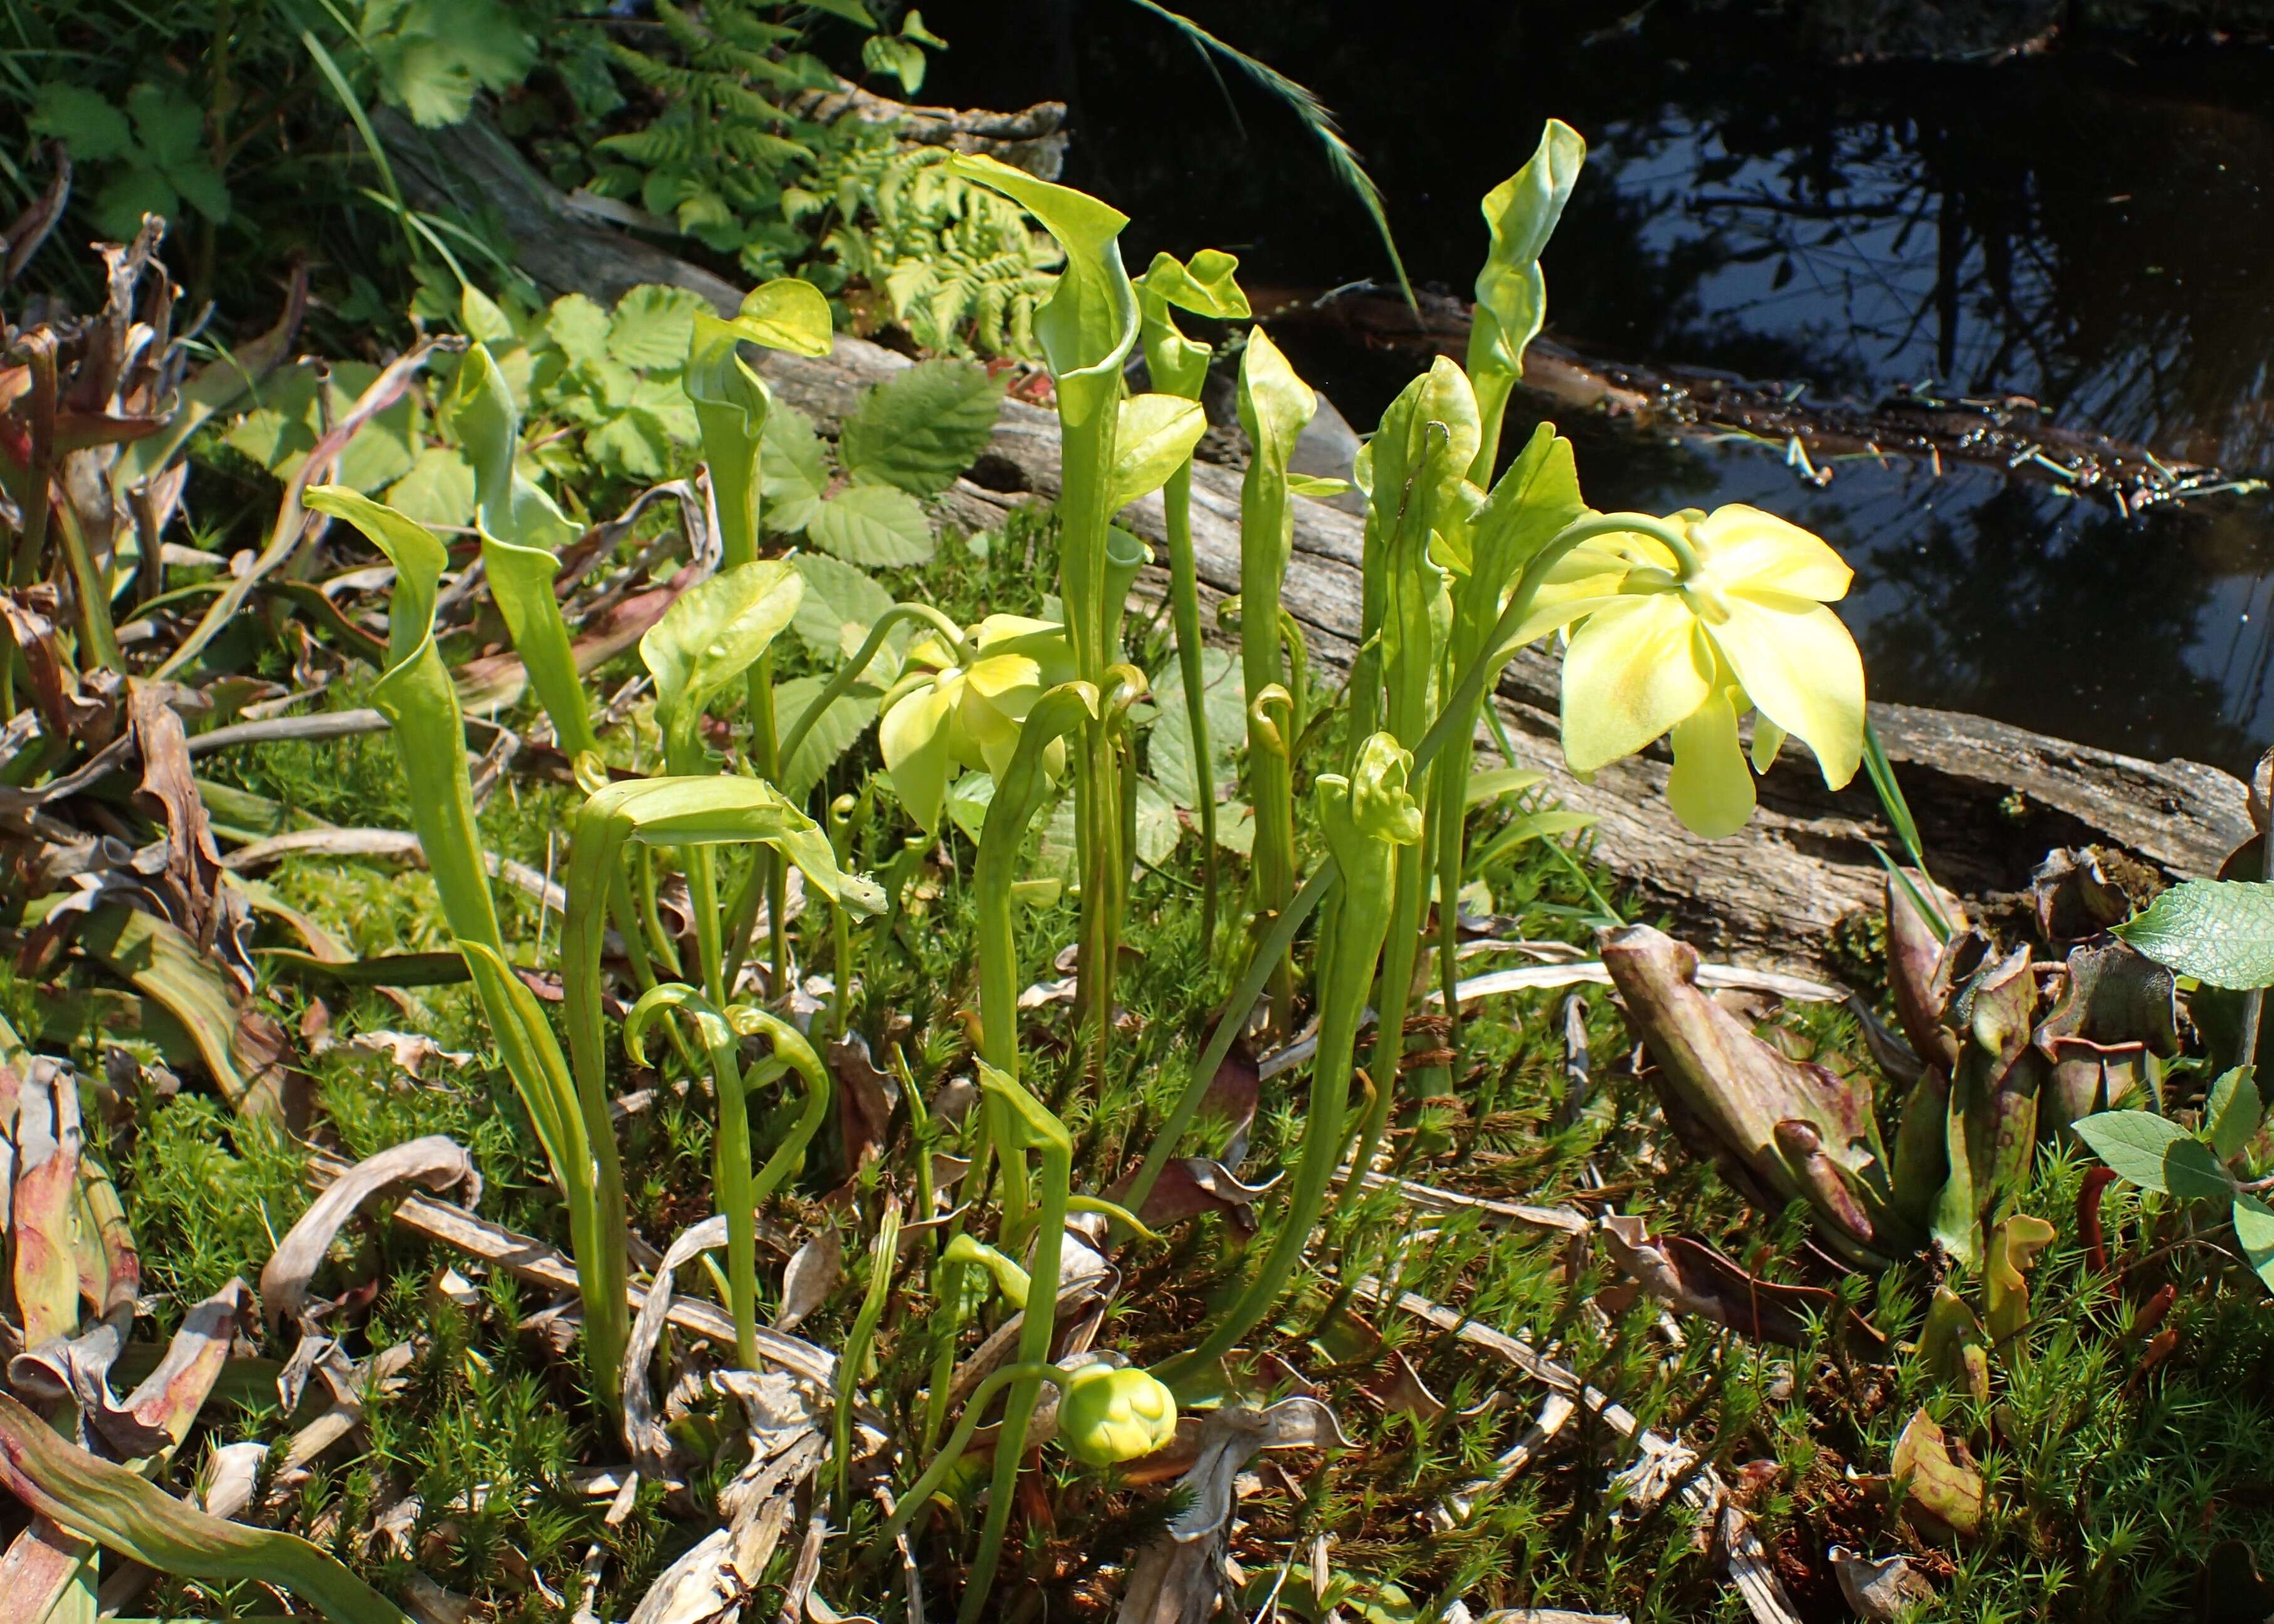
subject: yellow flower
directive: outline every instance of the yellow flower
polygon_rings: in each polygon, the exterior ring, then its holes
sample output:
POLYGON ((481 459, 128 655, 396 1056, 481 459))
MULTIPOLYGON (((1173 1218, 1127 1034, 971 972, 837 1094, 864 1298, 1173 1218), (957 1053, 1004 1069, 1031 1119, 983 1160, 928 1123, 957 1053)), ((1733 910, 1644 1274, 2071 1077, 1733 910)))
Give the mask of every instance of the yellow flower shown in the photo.
POLYGON ((1152 1454, 1175 1439, 1177 1409, 1173 1394, 1165 1385, 1144 1371, 1093 1363, 1079 1367, 1065 1376, 1057 1415, 1060 1438, 1070 1455, 1092 1466, 1108 1466, 1152 1454))
POLYGON ((1752 763, 1765 773, 1788 734, 1809 744, 1830 788, 1847 784, 1860 763, 1864 706, 1864 668, 1851 635, 1826 605, 1846 595, 1853 571, 1814 534, 1752 507, 1732 503, 1706 515, 1691 509, 1667 521, 1688 544, 1686 558, 1661 537, 1625 532, 1575 548, 1551 572, 1539 607, 1515 638, 1521 643, 1560 625, 1572 626, 1562 669, 1562 741, 1568 765, 1583 774, 1636 752, 1670 732, 1675 762, 1668 801, 1685 826, 1707 837, 1732 833, 1750 819, 1756 799, 1737 732, 1742 714, 1757 711, 1752 763))
MULTIPOLYGON (((937 638, 923 639, 909 652, 910 666, 930 668, 926 679, 907 688, 885 712, 879 723, 879 742, 888 776, 899 798, 928 833, 937 830, 951 769, 959 767, 1000 774, 1016 748, 1021 722, 1043 691, 1073 676, 1073 660, 1061 627, 1054 623, 998 614, 973 627, 961 651, 951 650, 937 638)), ((1053 741, 1044 766, 1054 776, 1064 759, 1063 741, 1053 741)))

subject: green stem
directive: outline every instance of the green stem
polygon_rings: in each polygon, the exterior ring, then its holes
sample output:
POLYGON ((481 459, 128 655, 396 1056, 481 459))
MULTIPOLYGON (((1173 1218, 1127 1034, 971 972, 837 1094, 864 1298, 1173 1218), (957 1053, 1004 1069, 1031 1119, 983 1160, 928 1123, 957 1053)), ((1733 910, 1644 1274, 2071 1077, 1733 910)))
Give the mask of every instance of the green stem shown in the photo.
POLYGON ((1005 1386, 1020 1380, 1063 1382, 1064 1373, 1048 1363, 1020 1363, 1006 1365, 990 1373, 975 1388, 945 1446, 937 1453, 915 1484, 903 1495, 871 1544, 872 1560, 881 1560, 899 1537, 939 1491, 952 1469, 968 1448, 989 1404, 1005 1386))
POLYGON ((1028 1295, 1020 1325, 1019 1374, 1013 1379, 996 1452, 986 1516, 959 1612, 959 1624, 978 1624, 988 1604, 1012 1506, 1028 1424, 1038 1402, 1043 1381, 1058 1379, 1049 1361, 1053 1341, 1065 1230, 1072 1179, 1072 1144, 1062 1125, 1050 1120, 1050 1132, 1036 1132, 1035 1113, 1048 1115, 1030 1096, 1013 1103, 1031 1107, 1025 1112, 1031 1145, 1040 1152, 1041 1177, 1028 1295))
POLYGON ((871 1250, 871 1273, 853 1329, 839 1356, 835 1399, 832 1414, 832 1462, 835 1467, 837 1520, 840 1527, 849 1527, 851 1510, 852 1428, 858 1384, 870 1347, 888 1299, 895 1267, 901 1220, 897 1199, 888 1204, 871 1250))
POLYGON ((1192 465, 1188 460, 1171 476, 1163 489, 1165 531, 1171 569, 1171 601, 1193 766, 1193 781, 1202 841, 1202 950, 1214 941, 1218 885, 1217 808, 1209 732, 1205 703, 1203 652, 1195 559, 1191 525, 1192 465))

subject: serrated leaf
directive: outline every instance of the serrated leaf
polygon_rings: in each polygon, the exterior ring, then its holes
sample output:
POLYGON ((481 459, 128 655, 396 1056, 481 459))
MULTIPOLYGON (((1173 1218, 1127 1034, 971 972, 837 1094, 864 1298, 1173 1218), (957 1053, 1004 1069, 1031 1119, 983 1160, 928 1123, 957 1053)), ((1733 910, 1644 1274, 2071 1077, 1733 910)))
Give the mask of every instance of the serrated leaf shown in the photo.
MULTIPOLYGON (((1185 698, 1181 663, 1171 660, 1151 681, 1159 717, 1147 734, 1147 766, 1151 775, 1179 806, 1196 810, 1200 795, 1191 727, 1185 698)), ((1204 714, 1210 749, 1211 782, 1220 789, 1235 782, 1238 748, 1245 737, 1245 707, 1239 664, 1225 649, 1204 647, 1201 659, 1204 714)))
POLYGON ((2203 1114, 2205 1131, 2218 1159, 2226 1163, 2240 1154, 2255 1133, 2264 1114, 2252 1068, 2247 1065, 2232 1069, 2214 1082, 2203 1114))
POLYGON ((63 140, 75 162, 87 162, 114 159, 125 155, 133 148, 133 137, 126 115, 97 92, 57 79, 40 87, 26 124, 34 134, 63 140))
POLYGON ((843 427, 839 457, 849 474, 896 486, 916 495, 931 495, 945 489, 971 465, 990 442, 1003 394, 1003 385, 975 363, 937 359, 919 363, 866 393, 843 427))
POLYGON ((135 164, 116 169, 95 194, 94 208, 97 225, 107 237, 126 242, 134 237, 145 215, 154 214, 170 218, 178 212, 179 196, 157 170, 135 164))
POLYGON ((986 812, 992 801, 995 787, 992 777, 983 772, 968 772, 957 778, 949 789, 944 803, 950 820, 975 846, 982 837, 986 812))
POLYGON ((2145 1189, 2170 1193, 2165 1176, 2165 1155, 2172 1144, 2187 1137, 2183 1129, 2165 1118, 2146 1111, 2112 1111, 2085 1117, 2074 1123, 2074 1131, 2088 1147, 2117 1175, 2145 1189))
POLYGON ((805 531, 817 510, 830 477, 822 445, 810 419, 795 408, 777 402, 767 415, 761 435, 761 474, 764 525, 777 533, 794 535, 805 531))
MULTIPOLYGON (((863 683, 833 701, 815 722, 794 758, 781 766, 780 788, 795 801, 803 802, 829 770, 859 740, 875 719, 880 691, 863 683)), ((775 686, 774 703, 778 726, 786 731, 819 694, 824 684, 819 677, 799 677, 775 686)))
POLYGON ((582 292, 572 292, 558 298, 547 308, 546 330, 574 366, 583 366, 599 362, 606 357, 611 323, 609 314, 599 303, 582 292))
POLYGON ((893 487, 876 484, 855 484, 821 502, 806 526, 808 538, 825 551, 851 563, 873 567, 904 567, 928 563, 937 544, 923 510, 912 495, 893 487))
POLYGON ((665 477, 671 465, 672 439, 663 422, 651 412, 639 408, 628 408, 614 416, 599 429, 585 435, 583 443, 587 456, 602 469, 639 480, 652 480, 665 477))
POLYGON ((1148 392, 1119 403, 1113 465, 1108 481, 1107 510, 1113 512, 1159 488, 1190 458, 1208 425, 1199 402, 1169 395, 1148 392))
POLYGON ((418 452, 409 471, 386 491, 386 503, 419 524, 435 527, 463 527, 471 525, 476 511, 476 482, 472 466, 456 448, 428 446, 418 452))
MULTIPOLYGON (((873 625, 893 604, 891 593, 864 571, 826 555, 805 553, 791 560, 807 586, 793 625, 815 659, 833 667, 855 653, 873 625)), ((905 632, 890 633, 864 676, 881 685, 888 685, 900 673, 899 648, 906 643, 905 632)))
POLYGON ((202 137, 203 116, 200 108, 174 88, 147 79, 134 86, 127 94, 126 107, 143 149, 154 163, 162 167, 174 159, 195 152, 202 137))
POLYGON ((1174 853, 1184 834, 1184 826, 1170 792, 1148 777, 1138 778, 1135 809, 1135 841, 1137 855, 1141 860, 1157 866, 1166 862, 1174 853))
POLYGON ((2232 1212, 2237 1240, 2254 1271, 2270 1289, 2274 1289, 2274 1211, 2253 1196, 2239 1193, 2233 1197, 2232 1212))
POLYGON ((2274 986, 2274 883, 2195 880, 2181 882, 2163 893, 2145 910, 2114 932, 2141 954, 2211 986, 2242 990, 2274 986))
POLYGON ((621 364, 636 368, 679 368, 687 356, 696 313, 712 310, 708 301, 690 290, 662 284, 644 284, 629 290, 616 305, 606 340, 609 354, 621 364))

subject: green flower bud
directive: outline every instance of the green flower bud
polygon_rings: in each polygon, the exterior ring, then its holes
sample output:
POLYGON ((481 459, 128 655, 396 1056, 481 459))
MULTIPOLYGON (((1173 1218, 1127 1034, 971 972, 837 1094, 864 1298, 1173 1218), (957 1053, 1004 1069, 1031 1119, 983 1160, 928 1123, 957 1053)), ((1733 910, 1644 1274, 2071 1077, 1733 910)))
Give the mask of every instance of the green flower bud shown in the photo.
POLYGON ((1161 1449, 1174 1439, 1177 1416, 1176 1402, 1169 1387, 1146 1371, 1094 1363, 1078 1368, 1065 1378, 1057 1414, 1060 1437, 1070 1455, 1090 1465, 1105 1466, 1141 1458, 1161 1449))

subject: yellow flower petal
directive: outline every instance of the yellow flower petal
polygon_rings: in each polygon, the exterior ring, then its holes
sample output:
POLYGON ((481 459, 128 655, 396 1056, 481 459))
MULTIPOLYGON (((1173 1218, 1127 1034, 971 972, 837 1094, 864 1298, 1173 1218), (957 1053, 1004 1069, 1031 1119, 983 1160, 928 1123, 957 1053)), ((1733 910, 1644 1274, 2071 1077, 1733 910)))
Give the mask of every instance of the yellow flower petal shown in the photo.
POLYGON ((1562 742, 1567 761, 1575 772, 1589 772, 1643 748, 1699 707, 1713 687, 1711 649, 1700 646, 1696 620, 1678 593, 1666 593, 1620 598, 1593 614, 1574 631, 1562 667, 1562 742))
POLYGON ((898 798, 928 834, 937 831, 952 757, 950 718, 959 681, 923 687, 904 697, 880 720, 878 736, 887 776, 898 798))
POLYGON ((1785 730, 1766 716, 1757 714, 1754 726, 1751 760, 1756 773, 1764 776, 1773 766, 1788 735, 1785 730))
POLYGON ((1671 735, 1674 764, 1668 787, 1668 801, 1679 820, 1694 833, 1707 838, 1718 838, 1736 832, 1750 820, 1756 804, 1752 778, 1740 746, 1736 710, 1728 689, 1720 689, 1688 717, 1674 726, 1671 735))
POLYGON ((1039 694, 1042 668, 1039 661, 1022 653, 994 654, 974 662, 964 674, 971 691, 990 701, 998 701, 1024 687, 1039 694))
POLYGON ((1806 743, 1817 755, 1826 785, 1836 789, 1849 782, 1860 764, 1865 691, 1861 658, 1847 629, 1829 608, 1801 598, 1748 591, 1726 593, 1727 617, 1708 631, 1753 704, 1765 718, 1806 743))
POLYGON ((1728 504, 1715 510, 1694 526, 1692 532, 1709 573, 1724 589, 1772 590, 1826 603, 1845 596, 1854 573, 1835 551, 1816 535, 1770 513, 1743 504, 1728 504))

